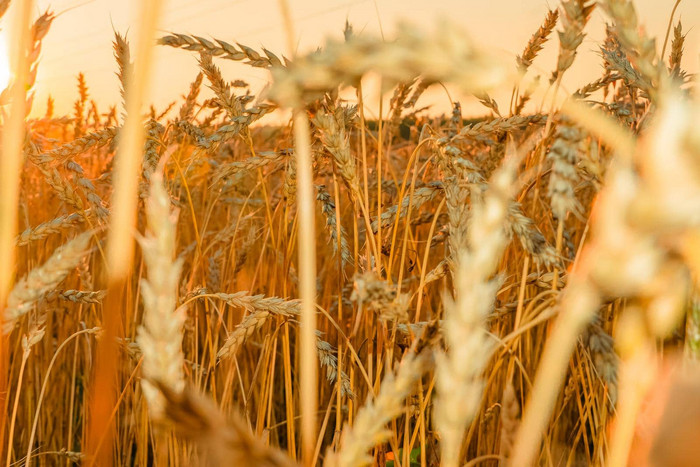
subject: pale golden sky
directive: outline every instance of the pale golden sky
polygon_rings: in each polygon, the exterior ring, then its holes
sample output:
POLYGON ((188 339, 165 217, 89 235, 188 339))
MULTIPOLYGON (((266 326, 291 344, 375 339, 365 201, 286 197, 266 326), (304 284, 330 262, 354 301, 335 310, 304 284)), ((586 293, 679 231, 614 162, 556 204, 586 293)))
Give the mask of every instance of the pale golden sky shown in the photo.
MULTIPOLYGON (((515 56, 521 52, 529 37, 540 25, 548 8, 558 7, 559 1, 538 0, 289 0, 296 26, 299 51, 308 51, 322 44, 325 36, 341 36, 346 17, 354 26, 356 31, 379 32, 380 23, 386 37, 391 37, 393 26, 402 18, 429 29, 442 16, 464 27, 479 44, 514 63, 515 56)), ((42 112, 48 92, 54 96, 58 111, 69 111, 77 95, 76 74, 81 71, 85 73, 91 96, 95 97, 103 109, 119 100, 116 67, 112 52, 113 27, 120 32, 134 31, 137 0, 36 0, 37 15, 49 6, 59 15, 44 42, 37 87, 36 111, 42 112)), ((273 51, 283 53, 286 49, 278 0, 164 0, 165 8, 159 26, 163 34, 173 31, 238 42, 257 48, 263 45, 273 51)), ((187 91, 188 85, 197 73, 196 54, 158 46, 155 55, 151 99, 160 109, 187 91)), ((601 75, 596 43, 602 38, 605 17, 602 11, 596 10, 588 30, 588 35, 580 49, 581 58, 568 73, 565 86, 571 90, 601 75)), ((685 69, 698 73, 700 46, 700 0, 683 0, 675 18, 681 18, 688 33, 684 58, 685 69)), ((651 34, 657 36, 660 48, 674 0, 636 0, 636 5, 642 22, 651 34)), ((228 79, 243 79, 259 90, 266 81, 266 72, 219 59, 219 63, 228 79)), ((554 65, 559 40, 553 35, 541 57, 536 60, 531 74, 542 74, 544 83, 554 65)), ((441 107, 449 105, 445 94, 440 91, 427 98, 441 107)), ((508 90, 493 94, 507 108, 508 90)), ((11 10, 2 21, 4 30, 13 14, 11 10)), ((474 102, 466 102, 464 108, 474 109, 474 102)))

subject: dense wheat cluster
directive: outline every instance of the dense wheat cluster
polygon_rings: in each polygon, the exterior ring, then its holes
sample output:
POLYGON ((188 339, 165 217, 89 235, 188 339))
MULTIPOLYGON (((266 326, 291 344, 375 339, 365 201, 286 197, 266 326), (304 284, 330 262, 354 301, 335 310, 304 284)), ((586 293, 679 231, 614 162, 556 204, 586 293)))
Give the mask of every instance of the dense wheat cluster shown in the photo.
POLYGON ((662 44, 647 36, 630 0, 565 0, 547 15, 514 63, 502 63, 460 30, 446 23, 427 33, 404 25, 387 41, 346 27, 343 41, 330 41, 311 54, 294 56, 217 39, 174 33, 158 38, 158 47, 173 47, 199 58, 190 88, 172 106, 140 114, 145 67, 130 37, 117 33, 114 40, 115 69, 121 82, 113 108, 99 108, 81 74, 73 113, 56 116, 50 99, 45 117, 29 118, 40 49, 55 17, 47 11, 29 29, 19 83, 2 93, 3 160, 17 155, 18 185, 6 184, 1 221, 5 236, 0 303, 3 318, 0 441, 5 465, 219 465, 292 466, 624 465, 628 462, 687 462, 671 444, 698 426, 679 423, 639 434, 635 428, 658 377, 656 367, 680 349, 689 368, 700 353, 700 315, 695 285, 700 266, 700 107, 682 63, 684 30, 679 21, 662 44), (599 46, 604 75, 563 99, 562 78, 574 62, 594 8, 608 20, 607 37, 599 46), (458 101, 451 116, 435 117, 420 106, 421 94, 444 82, 484 104, 483 118, 465 119, 458 101), (270 87, 254 96, 246 82, 220 72, 222 59, 269 70, 270 87), (360 81, 368 72, 380 77, 388 95, 378 119, 368 117, 360 81), (555 69, 541 80, 530 67, 543 47, 559 48, 555 69), (508 79, 516 81, 510 102, 496 102, 488 92, 508 79), (258 121, 276 109, 294 115, 287 125, 258 121), (533 106, 530 98, 537 87, 549 87, 545 101, 533 106))

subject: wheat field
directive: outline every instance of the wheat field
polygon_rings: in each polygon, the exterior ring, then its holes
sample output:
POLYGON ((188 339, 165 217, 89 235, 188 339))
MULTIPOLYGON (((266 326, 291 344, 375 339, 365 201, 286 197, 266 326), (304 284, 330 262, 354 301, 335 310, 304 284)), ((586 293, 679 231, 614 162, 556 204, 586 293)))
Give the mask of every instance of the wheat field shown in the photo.
MULTIPOLYGON (((450 22, 426 29, 404 25, 386 40, 346 26, 343 40, 330 40, 308 55, 294 53, 294 27, 286 2, 280 1, 289 50, 256 49, 229 39, 157 33, 156 22, 164 6, 157 0, 142 1, 141 23, 132 32, 114 32, 114 69, 121 83, 110 108, 91 99, 85 75, 79 74, 74 111, 59 116, 50 97, 45 115, 30 118, 42 44, 58 17, 49 10, 36 16, 30 1, 17 4, 13 81, 0 96, 0 311, 4 320, 0 352, 0 462, 13 465, 454 466, 698 465, 699 445, 700 296, 695 289, 700 266, 700 105, 682 61, 687 26, 671 16, 666 37, 649 38, 631 0, 562 0, 548 12, 514 62, 506 62, 450 22), (146 85, 154 46, 175 48, 198 59, 190 88, 167 109, 150 106, 146 85), (608 21, 605 41, 596 45, 603 75, 571 94, 562 90, 562 79, 576 59, 594 9, 608 21), (483 104, 481 116, 465 116, 457 99, 450 115, 437 116, 420 106, 427 89, 447 83, 483 104), (255 96, 245 81, 223 74, 219 66, 227 59, 269 71, 270 85, 255 96), (386 93, 377 119, 364 101, 363 76, 378 76, 386 93), (555 68, 540 76, 531 67, 544 47, 558 50, 555 68), (495 101, 489 92, 511 80, 511 101, 495 101), (278 123, 263 118, 270 113, 288 116, 278 123)), ((0 16, 11 1, 0 0, 0 16)))

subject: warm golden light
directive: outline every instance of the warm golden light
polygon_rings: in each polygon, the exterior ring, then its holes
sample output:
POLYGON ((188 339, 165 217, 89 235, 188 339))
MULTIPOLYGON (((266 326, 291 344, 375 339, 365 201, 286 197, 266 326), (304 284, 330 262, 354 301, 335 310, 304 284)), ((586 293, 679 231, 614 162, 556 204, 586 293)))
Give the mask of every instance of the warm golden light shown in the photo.
POLYGON ((0 90, 5 89, 9 83, 10 75, 9 58, 6 39, 3 32, 0 32, 0 90))

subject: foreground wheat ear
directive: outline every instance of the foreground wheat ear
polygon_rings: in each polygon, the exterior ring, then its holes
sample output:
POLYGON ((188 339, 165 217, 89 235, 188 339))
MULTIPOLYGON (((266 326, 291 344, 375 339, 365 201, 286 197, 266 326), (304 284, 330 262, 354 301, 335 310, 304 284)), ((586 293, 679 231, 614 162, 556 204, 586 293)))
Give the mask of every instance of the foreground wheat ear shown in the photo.
MULTIPOLYGON (((144 72, 140 38, 115 33, 113 66, 119 80, 109 101, 96 100, 99 77, 78 71, 70 109, 49 97, 45 114, 39 117, 33 99, 40 56, 64 16, 45 12, 32 21, 28 7, 19 83, 0 94, 3 178, 11 171, 0 201, 0 313, 2 317, 0 442, 6 464, 343 466, 612 465, 683 464, 667 446, 667 437, 693 436, 692 397, 679 397, 688 410, 664 410, 663 393, 691 394, 667 368, 695 369, 700 357, 700 166, 700 137, 694 129, 700 110, 684 60, 685 35, 696 25, 669 21, 667 37, 654 41, 629 0, 564 0, 547 12, 509 64, 462 28, 448 22, 429 28, 401 25, 384 37, 346 25, 342 40, 330 39, 314 51, 296 50, 294 33, 287 53, 237 42, 235 38, 171 32, 157 41, 171 53, 191 54, 190 85, 168 105, 134 110, 133 76, 144 72), (131 268, 115 271, 112 235, 121 230, 138 239, 131 268), (129 140, 134 163, 127 205, 116 197, 119 161, 129 140), (575 89, 570 83, 594 42, 603 74, 575 89), (269 74, 270 85, 260 92, 241 74, 227 72, 227 60, 269 74), (446 96, 450 95, 445 116, 426 106, 431 95, 446 96), (601 39, 588 24, 599 13, 609 22, 601 39), (379 77, 385 92, 381 102, 367 91, 379 77), (558 55, 550 70, 540 56, 545 47, 558 55), (114 225, 115 214, 133 216, 133 224, 114 225), (300 249, 316 254, 316 266, 299 254, 300 249), (106 375, 104 361, 119 362, 106 375)), ((0 17, 10 3, 0 0, 0 17)))
POLYGON ((171 212, 171 200, 164 186, 162 173, 156 171, 151 177, 150 192, 146 204, 147 234, 140 242, 147 273, 141 285, 144 308, 143 326, 139 331, 137 341, 143 355, 142 373, 144 377, 142 381, 143 389, 152 417, 157 420, 163 418, 164 402, 156 384, 166 386, 175 394, 181 394, 185 385, 184 370, 184 355, 182 350, 183 328, 186 310, 176 308, 177 302, 178 284, 182 267, 182 260, 175 260, 177 236, 176 228, 178 215, 171 212))

